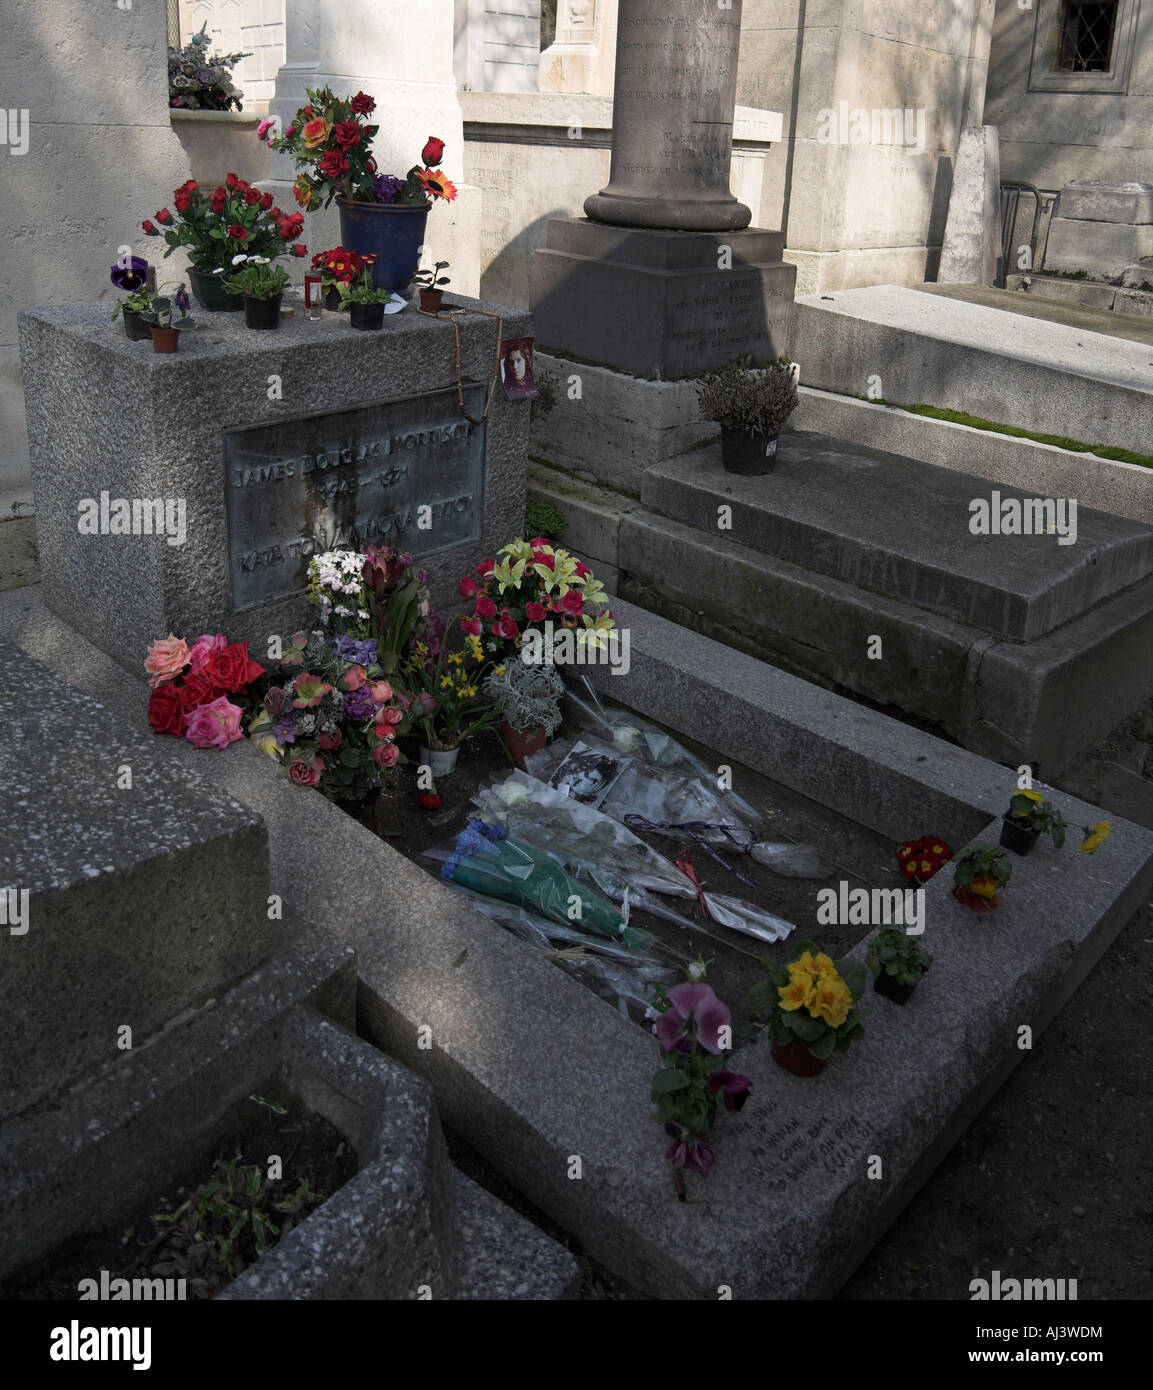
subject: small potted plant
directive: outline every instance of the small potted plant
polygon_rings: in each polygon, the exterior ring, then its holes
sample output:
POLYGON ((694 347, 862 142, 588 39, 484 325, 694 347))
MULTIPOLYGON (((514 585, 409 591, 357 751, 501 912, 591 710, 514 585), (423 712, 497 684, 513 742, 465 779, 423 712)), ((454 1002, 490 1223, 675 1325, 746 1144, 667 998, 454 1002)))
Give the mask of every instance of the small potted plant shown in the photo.
POLYGON ((440 287, 450 283, 450 277, 438 275, 440 271, 448 268, 450 263, 446 261, 437 261, 432 269, 422 268, 415 274, 413 282, 419 289, 421 311, 435 314, 441 306, 443 291, 440 287))
POLYGON ((835 1051, 844 1051, 865 1034, 854 1007, 866 988, 866 972, 863 963, 849 959, 834 961, 809 940, 796 943, 785 965, 779 965, 768 956, 761 958, 769 976, 751 989, 748 1000, 753 1014, 768 1019, 774 1061, 797 1076, 811 1077, 819 1074, 835 1051))
POLYGON ((405 306, 404 298, 387 290, 375 288, 372 277, 372 267, 376 257, 372 255, 361 256, 363 271, 350 283, 339 285, 340 307, 349 309, 351 327, 360 330, 378 330, 382 327, 384 314, 396 312, 405 306))
POLYGON ((501 716, 497 709, 480 701, 478 681, 482 656, 479 640, 472 636, 466 637, 463 648, 450 649, 448 638, 452 627, 450 622, 435 649, 427 641, 417 641, 401 673, 410 694, 401 698, 414 723, 423 731, 423 742, 420 747, 420 762, 431 769, 433 778, 448 775, 455 767, 461 745, 471 735, 498 722, 501 716))
POLYGON ((191 302, 182 280, 177 285, 174 294, 150 292, 148 296, 148 307, 140 312, 140 317, 150 328, 154 349, 158 353, 173 353, 178 350, 180 331, 194 326, 194 321, 187 313, 191 302))
POLYGON ((561 726, 560 701, 564 693, 563 681, 554 666, 546 664, 530 664, 519 658, 511 659, 495 668, 485 682, 484 693, 503 717, 498 731, 507 752, 517 767, 524 770, 526 757, 543 747, 561 726))
POLYGON ((1065 841, 1066 823, 1061 814, 1037 792, 1032 790, 1019 790, 1012 796, 1009 809, 1003 816, 1000 844, 1005 848, 1023 856, 1029 853, 1043 833, 1050 833, 1055 848, 1060 849, 1065 841))
POLYGON ((112 312, 113 319, 122 314, 126 336, 133 341, 147 340, 151 337, 149 325, 141 319, 140 315, 149 309, 151 300, 148 286, 149 272, 148 261, 132 255, 127 266, 119 262, 111 267, 110 281, 119 289, 129 292, 126 299, 117 300, 112 312))
POLYGON ((264 256, 240 254, 233 258, 234 272, 224 280, 224 289, 243 297, 246 326, 250 329, 275 329, 279 326, 283 292, 289 283, 289 276, 281 266, 264 256))
POLYGON ((953 895, 957 901, 980 915, 988 914, 999 906, 997 890, 1005 886, 1011 878, 1012 869, 1007 856, 1003 850, 980 843, 958 860, 955 870, 953 895))
POLYGON ((932 957, 920 947, 919 942, 901 929, 891 926, 884 926, 869 944, 866 959, 868 967, 875 978, 874 989, 880 994, 898 1004, 906 1003, 923 976, 932 966, 932 957))
POLYGON ((758 364, 749 356, 735 358, 717 370, 702 374, 699 396, 700 418, 720 424, 723 468, 728 472, 745 475, 762 475, 771 472, 775 466, 780 431, 797 405, 796 378, 792 363, 783 357, 774 363, 758 364))
POLYGON ((342 286, 350 285, 364 269, 365 263, 357 253, 340 246, 330 250, 318 253, 312 259, 312 268, 320 273, 324 307, 334 313, 349 308, 348 304, 342 304, 340 291, 342 286))

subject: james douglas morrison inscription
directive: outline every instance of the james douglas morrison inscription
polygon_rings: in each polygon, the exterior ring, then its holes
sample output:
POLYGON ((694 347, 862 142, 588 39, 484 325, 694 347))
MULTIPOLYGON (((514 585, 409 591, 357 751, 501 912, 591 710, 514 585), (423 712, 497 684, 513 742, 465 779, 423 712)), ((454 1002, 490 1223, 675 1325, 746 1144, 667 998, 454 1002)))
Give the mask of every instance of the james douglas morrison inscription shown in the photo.
MULTIPOLYGON (((316 550, 341 545, 393 545, 423 556, 481 537, 483 513, 484 423, 474 424, 462 416, 455 388, 224 431, 232 606, 240 611, 295 594, 305 588, 308 559, 316 550)), ((483 410, 485 387, 472 381, 464 386, 465 411, 476 420, 483 410)))

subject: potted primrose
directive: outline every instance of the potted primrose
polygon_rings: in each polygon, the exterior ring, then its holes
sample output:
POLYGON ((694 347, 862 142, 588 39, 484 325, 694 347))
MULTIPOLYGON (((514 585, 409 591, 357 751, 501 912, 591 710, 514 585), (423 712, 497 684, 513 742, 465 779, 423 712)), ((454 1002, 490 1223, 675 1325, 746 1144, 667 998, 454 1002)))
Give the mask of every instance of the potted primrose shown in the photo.
POLYGON ((749 1009, 755 1016, 767 1017, 773 1056, 778 1065, 796 1075, 806 1077, 818 1075, 835 1051, 846 1051, 853 1042, 864 1038, 864 1029, 854 1007, 865 989, 866 973, 863 963, 846 958, 834 962, 811 941, 796 942, 785 965, 778 964, 769 957, 761 957, 769 975, 749 992, 749 1009))
POLYGON ((155 352, 168 354, 178 352, 180 331, 194 327, 194 320, 187 314, 191 301, 183 281, 177 284, 174 294, 148 292, 148 308, 139 311, 140 319, 149 326, 155 352))
POLYGON ((386 289, 376 287, 373 280, 373 265, 376 259, 374 255, 368 254, 361 257, 364 270, 351 282, 339 284, 340 308, 348 309, 351 327, 360 330, 378 330, 382 328, 384 315, 394 313, 405 307, 406 302, 403 297, 386 289))
POLYGON ((246 326, 250 329, 274 330, 279 326, 283 292, 289 283, 289 276, 283 268, 267 257, 256 255, 239 255, 233 258, 233 265, 239 268, 222 282, 229 293, 243 297, 246 326))
POLYGON ((955 867, 953 895, 958 902, 980 915, 994 911, 1000 904, 996 894, 1011 879, 1012 867, 1004 851, 979 842, 973 849, 961 856, 955 867))
POLYGON ((737 358, 718 369, 702 374, 699 390, 700 418, 721 425, 722 464, 726 472, 754 476, 772 473, 775 465, 780 432, 798 403, 796 373, 793 364, 783 357, 772 363, 758 364, 751 356, 737 358))
POLYGON ((420 311, 434 314, 438 312, 441 306, 443 291, 440 287, 450 283, 450 277, 438 275, 440 271, 449 267, 450 263, 446 261, 437 261, 432 269, 422 268, 415 274, 413 281, 419 291, 420 311))
POLYGON ((875 978, 874 989, 878 993, 898 1004, 906 1003, 923 976, 932 966, 932 957, 920 947, 918 941, 899 928, 885 925, 869 944, 866 960, 869 969, 875 978))
POLYGON ((497 731, 508 754, 517 767, 524 771, 526 757, 543 747, 562 725, 560 701, 564 693, 563 679, 551 664, 531 664, 522 659, 511 659, 495 668, 486 680, 483 693, 503 717, 497 731))
POLYGON ((1012 796, 1009 810, 1004 813, 1000 841, 1001 846, 1023 856, 1028 854, 1043 834, 1050 833, 1055 848, 1060 849, 1065 841, 1066 823, 1061 814, 1037 792, 1032 790, 1019 790, 1012 796))

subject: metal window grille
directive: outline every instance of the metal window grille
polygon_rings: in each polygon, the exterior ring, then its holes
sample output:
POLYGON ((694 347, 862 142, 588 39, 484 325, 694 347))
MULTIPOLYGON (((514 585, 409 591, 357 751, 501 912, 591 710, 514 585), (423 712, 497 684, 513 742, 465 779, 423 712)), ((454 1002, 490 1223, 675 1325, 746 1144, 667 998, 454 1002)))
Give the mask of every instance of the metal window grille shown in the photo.
POLYGON ((180 27, 179 0, 166 0, 167 46, 178 49, 181 45, 180 27))
POLYGON ((1067 72, 1108 72, 1111 67, 1119 0, 1093 0, 1087 3, 1082 0, 1065 0, 1062 14, 1057 68, 1067 72))

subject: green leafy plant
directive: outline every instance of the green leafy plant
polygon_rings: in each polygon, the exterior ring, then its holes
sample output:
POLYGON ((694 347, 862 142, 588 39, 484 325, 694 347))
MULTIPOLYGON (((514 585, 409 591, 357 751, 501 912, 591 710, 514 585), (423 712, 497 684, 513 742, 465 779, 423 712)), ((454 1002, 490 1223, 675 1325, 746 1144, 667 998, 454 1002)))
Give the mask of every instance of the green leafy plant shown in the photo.
MULTIPOLYGON (((563 514, 553 504, 537 501, 528 501, 525 508, 524 535, 528 537, 542 537, 555 541, 559 540, 568 524, 563 514)), ((540 381, 539 375, 537 379, 539 389, 540 381)))
POLYGON ((268 300, 281 294, 291 281, 285 269, 268 258, 254 255, 235 257, 233 263, 240 268, 223 280, 224 288, 231 294, 237 294, 259 300, 268 300))
POLYGON ((366 305, 389 302, 394 297, 392 292, 386 289, 377 289, 373 283, 371 262, 375 262, 376 256, 370 257, 362 257, 362 261, 369 262, 356 278, 347 282, 337 282, 341 306, 353 303, 366 305))
POLYGON ((722 428, 760 437, 771 437, 778 434, 797 404, 798 398, 795 374, 791 363, 784 357, 773 363, 757 364, 751 356, 741 356, 713 371, 701 374, 699 390, 700 418, 720 424, 722 428))
POLYGON ((1036 834, 1050 834, 1056 849, 1060 849, 1064 843, 1067 825, 1061 814, 1037 792, 1030 790, 1021 790, 1012 795, 1008 817, 1013 823, 1036 834))
POLYGON ((449 268, 450 263, 446 261, 437 261, 432 269, 422 268, 417 271, 413 278, 413 282, 419 289, 427 291, 450 283, 450 278, 446 276, 438 276, 439 271, 449 268))
POLYGON ((811 941, 796 942, 785 965, 777 964, 770 956, 761 957, 769 976, 749 990, 749 1007, 755 1017, 767 1019, 771 1040, 780 1046, 803 1044, 816 1059, 825 1060, 864 1037, 864 1029, 854 1007, 866 988, 866 971, 863 963, 849 959, 832 960, 811 941))
POLYGON ((898 984, 913 988, 932 965, 932 957, 921 948, 918 941, 899 928, 887 926, 879 931, 869 944, 866 959, 869 970, 875 977, 883 973, 894 978, 898 984))

